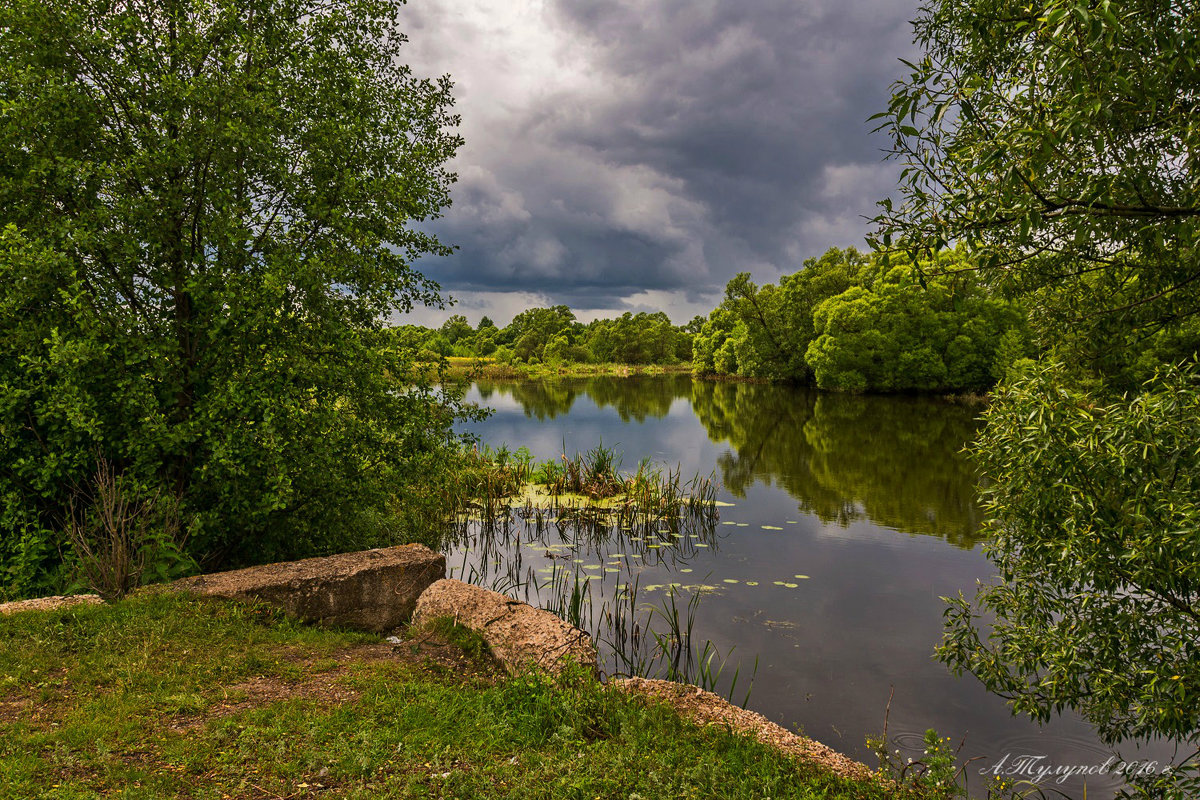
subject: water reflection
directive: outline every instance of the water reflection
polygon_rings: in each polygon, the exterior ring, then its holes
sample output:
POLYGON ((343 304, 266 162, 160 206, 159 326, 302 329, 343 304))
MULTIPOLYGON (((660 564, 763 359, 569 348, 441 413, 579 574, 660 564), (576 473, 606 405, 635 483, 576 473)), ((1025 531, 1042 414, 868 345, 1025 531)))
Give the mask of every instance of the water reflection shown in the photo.
POLYGON ((974 489, 975 475, 960 450, 976 433, 976 407, 926 398, 841 396, 787 387, 728 382, 693 381, 688 375, 655 377, 561 379, 523 382, 479 382, 477 389, 482 400, 504 395, 515 401, 529 418, 545 421, 567 416, 579 397, 587 397, 599 408, 613 408, 623 422, 666 417, 675 401, 687 401, 711 441, 731 448, 716 460, 719 479, 735 497, 742 497, 755 482, 783 489, 797 501, 799 511, 842 526, 862 520, 906 533, 936 535, 959 547, 973 547, 980 520, 974 489))
POLYGON ((480 397, 486 401, 496 394, 510 397, 520 404, 526 416, 540 420, 554 419, 568 414, 579 397, 586 396, 599 408, 613 407, 623 422, 638 421, 666 416, 675 400, 688 397, 691 390, 692 378, 686 375, 616 377, 600 376, 584 378, 555 378, 536 381, 478 381, 475 385, 480 397))
MULTIPOLYGON (((979 515, 973 499, 974 476, 959 452, 976 431, 975 409, 925 398, 836 396, 783 387, 693 381, 686 376, 479 384, 467 397, 498 409, 492 418, 468 427, 492 445, 526 446, 541 459, 588 449, 601 441, 624 453, 627 467, 644 457, 706 476, 715 469, 722 484, 720 519, 711 531, 689 533, 687 540, 634 538, 622 530, 594 533, 516 525, 508 535, 461 538, 447 555, 455 575, 533 590, 531 602, 566 609, 576 586, 586 585, 589 599, 580 612, 622 607, 632 620, 663 603, 670 588, 703 593, 694 627, 699 642, 711 640, 729 661, 727 675, 757 673, 749 706, 788 728, 796 727, 838 749, 873 764, 864 739, 880 732, 888 704, 893 745, 907 756, 919 756, 920 737, 928 727, 966 742, 962 758, 979 757, 976 768, 999 762, 1007 754, 1043 754, 1055 764, 1100 764, 1106 752, 1085 720, 1066 712, 1041 728, 1020 717, 971 677, 956 678, 931 657, 942 634, 943 597, 992 578, 994 567, 973 544, 979 515), (623 593, 640 586, 636 600, 623 593)), ((1113 775, 1086 779, 1087 798, 1111 797, 1122 781, 1113 775)), ((1055 787, 1078 799, 1084 795, 1082 778, 1055 787)), ((1140 757, 1171 758, 1168 748, 1152 743, 1140 757)), ((594 616, 583 625, 604 634, 608 617, 594 616)))
POLYGON ((844 396, 772 386, 698 382, 692 388, 692 407, 713 442, 727 441, 733 450, 717 460, 722 480, 730 491, 740 497, 755 480, 783 489, 798 501, 800 510, 843 526, 862 519, 903 532, 937 535, 960 547, 973 547, 980 520, 974 492, 975 474, 960 451, 976 432, 975 410, 963 405, 923 398, 844 396))

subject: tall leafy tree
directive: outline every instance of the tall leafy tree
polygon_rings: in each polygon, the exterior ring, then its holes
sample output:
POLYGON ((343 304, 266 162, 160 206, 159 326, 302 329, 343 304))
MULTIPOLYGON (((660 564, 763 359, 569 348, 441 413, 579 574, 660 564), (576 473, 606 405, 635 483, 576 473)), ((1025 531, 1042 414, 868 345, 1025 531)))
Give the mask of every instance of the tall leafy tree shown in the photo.
MULTIPOLYGON (((937 0, 925 4, 915 22, 916 40, 925 53, 896 86, 880 126, 892 136, 892 156, 903 164, 899 199, 881 204, 879 243, 924 255, 958 241, 972 244, 985 277, 995 285, 1043 298, 1031 307, 1042 330, 1054 336, 1069 330, 1071 356, 1116 376, 1139 350, 1193 316, 1200 305, 1200 68, 1200 4, 1192 0, 1044 0, 1030 4, 1003 0, 937 0)), ((1195 325, 1183 341, 1168 333, 1171 354, 1182 358, 1200 343, 1195 325)))
POLYGON ((898 264, 867 285, 855 286, 818 304, 813 314, 816 336, 808 347, 806 357, 820 388, 860 391, 868 388, 880 391, 986 390, 995 384, 1003 365, 997 363, 997 349, 1007 332, 1022 330, 1021 314, 1010 304, 981 292, 973 279, 952 280, 942 275, 920 286, 913 277, 914 267, 898 264))
POLYGON ((55 566, 64 507, 86 498, 97 461, 111 463, 132 484, 177 494, 191 526, 193 551, 213 563, 294 555, 337 546, 336 537, 363 530, 365 513, 384 513, 395 492, 447 438, 448 412, 418 390, 397 391, 393 381, 406 370, 406 353, 381 336, 381 322, 390 312, 437 300, 436 287, 412 269, 415 259, 449 249, 411 223, 436 217, 449 201, 447 161, 459 146, 449 79, 420 79, 406 66, 394 0, 160 0, 9 0, 0 7, 0 563, 10 587, 29 590, 55 566))
MULTIPOLYGON (((984 280, 1025 295, 1044 342, 1064 364, 1039 369, 1001 390, 977 450, 987 474, 990 546, 1001 580, 982 589, 975 604, 956 600, 941 655, 954 669, 971 671, 1020 710, 1040 719, 1065 707, 1078 708, 1112 741, 1126 735, 1200 738, 1200 555, 1196 545, 1200 519, 1193 486, 1200 464, 1194 431, 1200 298, 1200 37, 1200 4, 1192 0, 1044 0, 1031 4, 1000 0, 937 0, 924 4, 914 26, 924 55, 896 87, 882 122, 903 165, 900 201, 881 204, 879 244, 919 251, 937 250, 955 241, 971 246, 984 280)), ((1156 787, 1186 797, 1187 789, 1156 787)))

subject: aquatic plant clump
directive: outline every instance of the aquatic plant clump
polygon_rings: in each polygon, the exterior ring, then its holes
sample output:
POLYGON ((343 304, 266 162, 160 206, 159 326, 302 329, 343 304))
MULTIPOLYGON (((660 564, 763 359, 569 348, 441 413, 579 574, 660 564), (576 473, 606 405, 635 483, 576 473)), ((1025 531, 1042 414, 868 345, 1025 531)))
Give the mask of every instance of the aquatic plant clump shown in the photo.
POLYGON ((503 446, 494 450, 486 446, 464 453, 465 464, 451 488, 455 507, 460 509, 459 523, 471 517, 494 521, 515 511, 522 518, 540 523, 569 521, 590 525, 644 528, 661 523, 676 534, 684 516, 714 522, 717 515, 715 476, 697 476, 685 481, 680 471, 653 466, 644 458, 632 474, 621 471, 619 455, 600 444, 586 453, 535 463, 529 451, 523 447, 513 452, 503 446))

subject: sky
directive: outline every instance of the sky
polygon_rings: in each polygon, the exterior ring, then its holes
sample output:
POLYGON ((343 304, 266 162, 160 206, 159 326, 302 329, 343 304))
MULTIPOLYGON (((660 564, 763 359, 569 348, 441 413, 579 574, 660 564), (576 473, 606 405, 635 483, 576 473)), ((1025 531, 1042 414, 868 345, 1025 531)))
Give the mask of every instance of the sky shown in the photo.
POLYGON ((456 312, 475 324, 484 314, 503 327, 516 312, 533 306, 567 304, 582 321, 634 311, 666 311, 678 325, 716 306, 730 277, 746 270, 759 283, 773 282, 831 247, 863 246, 876 202, 894 192, 898 167, 882 160, 886 141, 867 118, 886 108, 889 87, 915 52, 909 20, 916 15, 917 0, 410 0, 401 12, 410 65, 417 75, 451 75, 464 144, 451 166, 458 175, 449 210, 426 228, 459 249, 452 257, 421 259, 416 268, 437 281, 456 304, 445 310, 419 309, 397 321, 434 325, 456 312))

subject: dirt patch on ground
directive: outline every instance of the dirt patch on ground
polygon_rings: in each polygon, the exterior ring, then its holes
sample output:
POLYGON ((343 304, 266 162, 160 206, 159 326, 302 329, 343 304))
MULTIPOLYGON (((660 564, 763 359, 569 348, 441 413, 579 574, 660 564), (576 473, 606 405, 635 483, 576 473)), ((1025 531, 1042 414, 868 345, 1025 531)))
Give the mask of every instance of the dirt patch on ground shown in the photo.
POLYGON ((622 691, 665 702, 686 718, 701 725, 723 725, 735 731, 751 735, 762 743, 803 760, 815 763, 834 773, 848 778, 861 780, 870 778, 873 773, 868 767, 843 755, 816 741, 791 732, 767 719, 760 714, 737 707, 717 695, 694 686, 659 680, 636 678, 613 679, 612 684, 622 691))
POLYGON ((480 680, 492 683, 506 674, 498 662, 481 660, 467 655, 460 648, 431 632, 414 629, 408 637, 384 643, 352 646, 323 658, 293 653, 283 653, 284 660, 301 668, 302 679, 290 679, 278 675, 260 676, 222 688, 223 697, 199 714, 179 717, 171 727, 177 730, 195 729, 209 720, 296 698, 315 700, 325 705, 342 705, 357 700, 361 694, 348 679, 356 666, 374 664, 404 664, 436 676, 440 681, 449 678, 463 682, 480 680))
MULTIPOLYGON (((177 731, 193 730, 210 720, 296 698, 315 700, 327 705, 342 705, 357 700, 360 694, 349 679, 357 666, 375 664, 403 664, 442 680, 494 682, 507 674, 499 662, 472 657, 433 632, 415 629, 401 634, 400 641, 351 646, 322 657, 291 648, 275 653, 284 663, 298 668, 289 675, 263 675, 206 692, 210 699, 217 696, 202 712, 177 714, 166 726, 177 731)), ((41 696, 24 694, 0 697, 0 724, 24 722, 38 728, 47 728, 55 724, 64 709, 72 706, 70 688, 66 682, 66 669, 44 677, 54 687, 50 695, 40 689, 41 696)))

